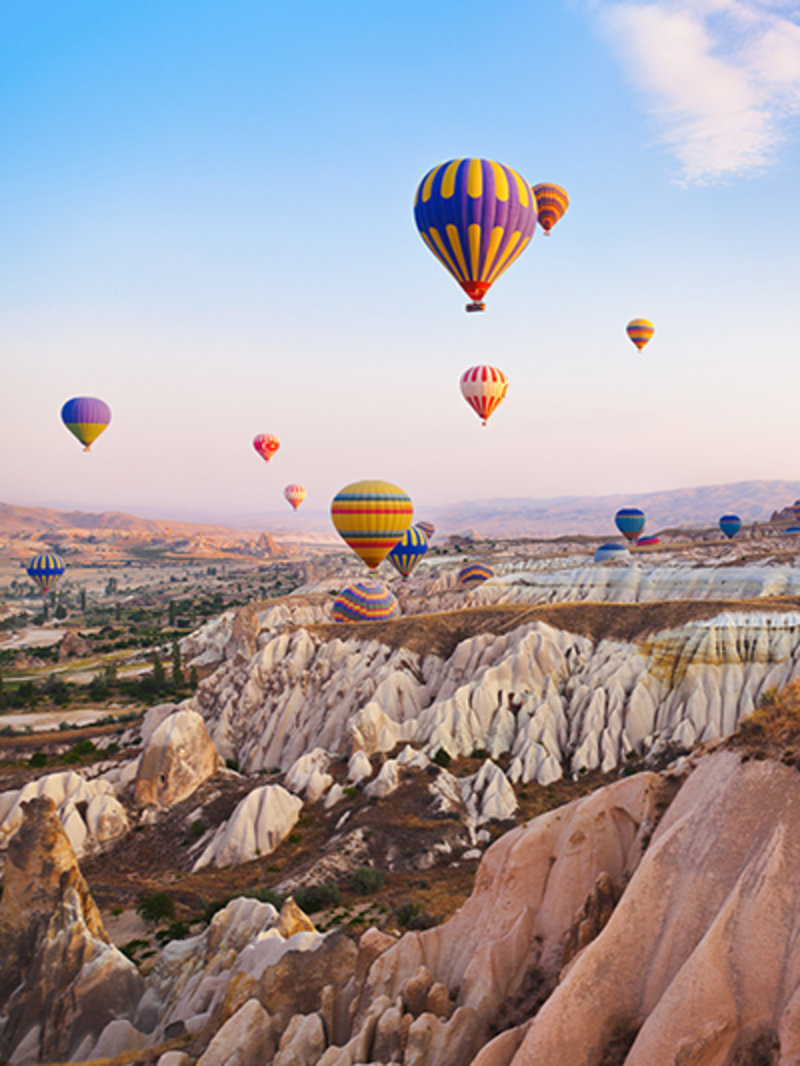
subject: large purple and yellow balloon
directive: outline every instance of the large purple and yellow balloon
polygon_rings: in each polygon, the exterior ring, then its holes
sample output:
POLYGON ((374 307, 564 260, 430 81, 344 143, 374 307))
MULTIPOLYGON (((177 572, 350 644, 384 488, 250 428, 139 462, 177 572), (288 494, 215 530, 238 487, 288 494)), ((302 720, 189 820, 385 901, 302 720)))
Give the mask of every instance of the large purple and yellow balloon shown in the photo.
POLYGON ((84 446, 84 451, 89 452, 91 445, 108 426, 111 419, 111 412, 109 407, 103 400, 93 397, 84 396, 71 398, 63 406, 61 410, 61 419, 66 427, 84 446))
POLYGON ((408 577, 411 572, 428 549, 428 540, 426 534, 416 525, 410 527, 388 554, 386 558, 404 579, 408 577))
POLYGON ((483 298, 490 287, 526 248, 535 230, 537 219, 536 198, 529 184, 515 171, 503 164, 481 158, 462 158, 440 164, 425 175, 417 189, 414 206, 415 221, 423 239, 432 253, 453 276, 472 301, 467 307, 468 311, 484 310, 483 298))
POLYGON ((65 572, 65 566, 61 558, 54 553, 42 553, 37 555, 31 560, 26 568, 28 574, 37 584, 45 595, 65 572))
POLYGON ((478 585, 494 577, 494 572, 490 567, 477 563, 471 563, 460 569, 457 576, 459 583, 467 587, 478 585))
POLYGON ((389 589, 379 582, 367 580, 355 583, 345 588, 333 603, 333 615, 335 620, 350 622, 384 620, 396 617, 399 613, 399 605, 397 599, 389 589))

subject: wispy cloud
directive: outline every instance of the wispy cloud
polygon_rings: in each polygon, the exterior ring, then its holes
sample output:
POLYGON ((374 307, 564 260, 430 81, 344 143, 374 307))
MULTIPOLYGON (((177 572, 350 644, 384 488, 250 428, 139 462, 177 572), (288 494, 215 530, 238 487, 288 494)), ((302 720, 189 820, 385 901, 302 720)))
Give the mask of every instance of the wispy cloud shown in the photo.
POLYGON ((645 94, 649 108, 661 131, 661 138, 679 163, 681 178, 688 183, 709 183, 731 177, 759 172, 775 160, 778 146, 786 138, 789 121, 800 114, 800 4, 792 0, 654 0, 647 2, 601 0, 594 7, 634 86, 645 94))

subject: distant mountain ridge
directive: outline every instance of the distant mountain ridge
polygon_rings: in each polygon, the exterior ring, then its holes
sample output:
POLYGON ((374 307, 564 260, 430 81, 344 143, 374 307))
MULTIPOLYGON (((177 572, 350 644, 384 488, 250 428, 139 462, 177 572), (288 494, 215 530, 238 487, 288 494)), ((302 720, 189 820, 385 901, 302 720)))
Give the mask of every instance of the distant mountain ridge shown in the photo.
POLYGON ((431 515, 441 532, 458 531, 469 528, 484 536, 540 536, 616 534, 613 518, 619 508, 625 506, 640 507, 645 513, 649 530, 677 527, 715 526, 722 513, 731 512, 738 514, 745 523, 768 521, 773 513, 789 507, 800 495, 800 480, 751 480, 739 482, 643 493, 618 493, 599 496, 581 496, 541 499, 523 498, 468 501, 431 511, 431 515))

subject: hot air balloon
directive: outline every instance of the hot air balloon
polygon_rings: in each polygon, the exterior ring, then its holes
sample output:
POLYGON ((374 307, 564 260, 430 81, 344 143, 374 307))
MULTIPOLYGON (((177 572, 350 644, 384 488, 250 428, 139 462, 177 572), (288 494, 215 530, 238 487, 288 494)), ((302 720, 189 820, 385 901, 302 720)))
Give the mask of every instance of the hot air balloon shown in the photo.
POLYGON ((428 540, 425 534, 417 524, 409 528, 403 536, 395 545, 386 557, 403 578, 407 578, 416 565, 428 549, 428 540))
POLYGON ((641 351, 650 340, 654 334, 654 327, 652 323, 645 319, 634 319, 627 324, 626 331, 629 337, 636 347, 641 351))
POLYGON ((65 572, 65 564, 59 556, 53 553, 42 553, 35 556, 29 563, 26 569, 27 573, 39 586, 43 594, 47 593, 65 572))
POLYGON ((480 584, 493 577, 494 573, 492 569, 482 564, 472 563, 465 566, 458 571, 458 581, 463 585, 468 587, 480 584))
POLYGON ((337 532, 370 569, 374 569, 397 543, 411 524, 413 508, 410 498, 395 484, 378 480, 363 480, 346 486, 334 497, 331 507, 331 517, 337 532))
POLYGON ((306 497, 307 491, 304 486, 297 484, 289 484, 284 490, 284 496, 295 511, 306 497))
POLYGON ((63 405, 61 411, 61 419, 66 427, 84 446, 84 451, 89 452, 91 445, 108 426, 111 419, 111 412, 109 406, 101 399, 86 396, 72 398, 63 405))
POLYGON ((742 523, 740 517, 734 514, 725 514, 719 518, 719 527, 721 531, 727 538, 732 539, 738 533, 741 528, 742 523))
POLYGON ((791 526, 784 529, 784 534, 792 534, 792 535, 800 533, 800 526, 791 526))
POLYGON ((639 508, 622 508, 615 514, 615 523, 618 529, 628 540, 635 541, 644 528, 645 522, 645 515, 639 508))
POLYGON ((425 534, 429 541, 433 536, 435 532, 435 528, 434 524, 426 521, 421 521, 416 523, 415 522, 416 527, 422 531, 425 534))
POLYGON ((569 205, 569 197, 566 191, 558 185, 546 183, 541 183, 532 187, 535 195, 538 213, 538 220, 544 231, 548 237, 551 229, 563 216, 569 205))
POLYGON ((621 544, 610 542, 599 546, 594 553, 593 560, 596 563, 606 563, 627 556, 627 548, 621 544))
POLYGON ((508 388, 508 382, 502 371, 495 367, 486 365, 480 365, 469 368, 460 378, 460 386, 462 394, 467 402, 475 411, 481 419, 484 426, 493 412, 505 398, 508 388))
POLYGON ((791 506, 790 508, 795 518, 800 518, 800 500, 796 500, 791 506))
POLYGON ((276 453, 280 446, 280 441, 274 435, 268 434, 258 434, 253 441, 253 446, 256 451, 265 461, 269 461, 274 454, 276 453))
POLYGON ((416 193, 414 207, 416 225, 429 249, 456 280, 473 302, 467 305, 467 311, 483 311, 485 306, 482 300, 490 287, 510 264, 524 251, 533 235, 537 219, 536 199, 528 183, 516 172, 503 164, 479 158, 463 158, 449 161, 434 168, 422 179, 416 193))
POLYGON ((367 580, 354 583, 343 590, 334 602, 333 613, 335 621, 370 621, 390 619, 401 613, 396 596, 381 582, 367 580))
POLYGON ((656 535, 650 535, 637 538, 636 543, 636 547, 648 547, 660 544, 660 538, 656 535))

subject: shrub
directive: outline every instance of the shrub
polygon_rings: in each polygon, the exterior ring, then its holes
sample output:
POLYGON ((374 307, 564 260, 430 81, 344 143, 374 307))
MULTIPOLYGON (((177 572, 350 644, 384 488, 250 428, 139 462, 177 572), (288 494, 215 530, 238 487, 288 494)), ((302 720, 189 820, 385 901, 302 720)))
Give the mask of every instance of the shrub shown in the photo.
POLYGON ((239 771, 239 766, 237 758, 229 758, 225 760, 226 769, 227 768, 231 770, 237 772, 239 771))
POLYGON ((137 912, 145 921, 155 923, 166 919, 172 921, 175 916, 175 904, 172 896, 165 892, 158 892, 153 894, 141 896, 137 907, 137 912))
POLYGON ((451 763, 452 758, 448 752, 443 748, 439 748, 434 756, 433 761, 436 764, 441 767, 446 767, 451 763))
POLYGON ((395 916, 399 924, 407 928, 410 922, 420 913, 420 905, 412 902, 408 902, 398 906, 395 910, 395 916))
POLYGON ((207 828, 206 824, 200 819, 193 821, 189 830, 189 835, 191 840, 197 840, 205 834, 207 828))
POLYGON ((291 844, 299 844, 302 840, 302 834, 298 832, 290 832, 287 837, 287 841, 291 844))
POLYGON ((36 768, 44 767, 47 763, 47 757, 46 753, 37 751, 31 755, 28 761, 29 766, 36 768))
POLYGON ((333 881, 325 884, 298 888, 294 893, 294 900, 301 909, 307 913, 312 913, 326 907, 340 904, 340 892, 338 886, 333 881))
POLYGON ((371 894, 380 890, 385 882, 386 871, 382 869, 361 865, 353 873, 352 877, 353 887, 363 894, 371 894))
POLYGON ((350 785, 352 786, 344 786, 343 791, 344 796, 350 799, 354 798, 358 795, 358 791, 357 787, 350 785))

